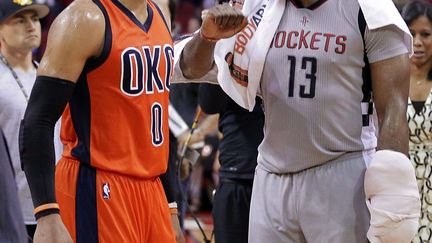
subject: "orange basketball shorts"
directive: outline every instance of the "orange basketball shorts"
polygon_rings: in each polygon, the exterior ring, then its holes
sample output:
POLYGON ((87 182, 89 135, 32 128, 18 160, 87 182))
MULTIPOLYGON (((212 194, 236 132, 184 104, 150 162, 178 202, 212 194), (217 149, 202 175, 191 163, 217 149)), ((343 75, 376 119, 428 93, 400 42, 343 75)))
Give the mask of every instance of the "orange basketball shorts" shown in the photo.
POLYGON ((62 158, 57 166, 55 179, 57 200, 60 206, 60 215, 74 242, 81 243, 113 242, 126 243, 166 243, 175 242, 175 236, 171 221, 167 200, 160 181, 158 177, 154 179, 139 179, 96 169, 78 161, 62 158))

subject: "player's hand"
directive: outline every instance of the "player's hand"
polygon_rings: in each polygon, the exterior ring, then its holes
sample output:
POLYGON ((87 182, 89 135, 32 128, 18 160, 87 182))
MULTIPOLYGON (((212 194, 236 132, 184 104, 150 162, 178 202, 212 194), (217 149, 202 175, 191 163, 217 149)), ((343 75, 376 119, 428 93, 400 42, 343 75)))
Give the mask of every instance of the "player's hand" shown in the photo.
POLYGON ((247 24, 247 18, 243 15, 241 11, 237 9, 232 7, 229 4, 225 3, 223 4, 214 6, 213 8, 206 10, 202 11, 202 19, 201 34, 205 37, 209 39, 213 39, 217 40, 231 37, 243 29, 247 24))
POLYGON ((49 214, 51 215, 44 216, 38 219, 33 241, 35 243, 73 243, 72 239, 62 221, 59 214, 49 214))
POLYGON ((182 229, 181 229, 178 217, 178 215, 174 214, 175 215, 171 215, 172 224, 176 234, 176 242, 179 243, 185 243, 185 239, 183 235, 182 229))

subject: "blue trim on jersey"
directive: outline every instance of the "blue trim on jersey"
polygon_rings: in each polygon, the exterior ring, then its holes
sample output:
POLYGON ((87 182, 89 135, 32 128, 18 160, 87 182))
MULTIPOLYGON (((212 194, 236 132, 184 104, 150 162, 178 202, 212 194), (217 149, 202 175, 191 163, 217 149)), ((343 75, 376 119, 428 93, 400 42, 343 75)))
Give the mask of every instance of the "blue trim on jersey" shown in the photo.
POLYGON ((90 96, 87 81, 87 74, 100 66, 108 59, 112 46, 112 31, 109 16, 103 4, 98 0, 92 0, 101 10, 105 19, 105 29, 104 44, 102 52, 99 57, 92 59, 88 59, 80 76, 76 85, 74 93, 70 101, 69 102, 72 120, 75 131, 78 138, 78 143, 76 147, 72 149, 71 154, 81 162, 90 164, 90 119, 91 115, 90 108, 90 96))
POLYGON ((72 149, 71 154, 75 157, 80 161, 85 163, 90 164, 90 120, 91 115, 90 110, 90 96, 87 82, 86 73, 84 72, 81 76, 76 84, 75 90, 73 95, 69 102, 71 115, 73 124, 76 134, 78 138, 78 143, 76 147, 72 149))
POLYGON ((96 169, 87 165, 80 163, 76 186, 76 243, 98 243, 98 225, 97 214, 96 191, 96 169))
POLYGON ((366 51, 365 35, 365 31, 367 26, 362 10, 360 8, 358 16, 358 23, 360 32, 362 36, 364 48, 364 61, 365 65, 362 70, 362 74, 363 84, 362 86, 363 96, 362 102, 370 102, 372 97, 372 84, 370 66, 366 51))
POLYGON ((362 69, 362 81, 363 79, 362 89, 363 97, 362 102, 366 103, 370 103, 368 105, 368 109, 367 114, 362 114, 362 125, 365 126, 369 126, 369 116, 373 114, 372 91, 372 82, 370 66, 366 51, 365 35, 365 31, 367 26, 362 10, 360 8, 358 15, 358 26, 363 40, 364 50, 364 62, 365 66, 362 69))
POLYGON ((132 21, 139 27, 144 31, 147 33, 149 30, 150 29, 153 18, 153 11, 151 7, 147 4, 148 17, 147 18, 146 22, 143 24, 139 21, 133 13, 120 2, 117 0, 112 0, 112 1, 126 16, 130 18, 131 22, 132 21))
POLYGON ((102 3, 98 0, 93 0, 94 3, 99 7, 102 12, 104 16, 105 22, 105 31, 103 49, 101 54, 99 57, 87 60, 84 70, 88 73, 94 70, 103 64, 107 59, 110 53, 112 46, 112 32, 109 15, 108 14, 105 8, 102 3))

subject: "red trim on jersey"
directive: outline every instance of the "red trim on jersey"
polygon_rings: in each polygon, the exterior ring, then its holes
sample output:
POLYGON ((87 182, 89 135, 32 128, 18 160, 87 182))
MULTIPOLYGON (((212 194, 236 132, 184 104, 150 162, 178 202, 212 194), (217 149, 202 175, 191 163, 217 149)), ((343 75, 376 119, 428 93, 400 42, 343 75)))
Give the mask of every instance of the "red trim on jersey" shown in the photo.
MULTIPOLYGON (((306 8, 309 8, 307 9, 313 10, 317 8, 323 4, 323 3, 327 1, 328 0, 318 0, 317 2, 306 8)), ((290 0, 295 7, 300 8, 305 8, 300 0, 290 0)))

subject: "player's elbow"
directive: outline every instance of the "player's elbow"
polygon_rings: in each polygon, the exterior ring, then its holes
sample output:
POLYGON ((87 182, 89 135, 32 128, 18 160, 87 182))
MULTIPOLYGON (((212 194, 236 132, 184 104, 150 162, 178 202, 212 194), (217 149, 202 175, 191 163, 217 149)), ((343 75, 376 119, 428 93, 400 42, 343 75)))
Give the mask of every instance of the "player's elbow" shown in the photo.
POLYGON ((213 60, 202 60, 198 58, 194 58, 188 57, 188 55, 184 53, 182 53, 180 59, 180 63, 179 63, 183 76, 188 79, 199 79, 203 77, 212 69, 213 65, 213 60))

